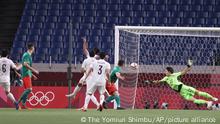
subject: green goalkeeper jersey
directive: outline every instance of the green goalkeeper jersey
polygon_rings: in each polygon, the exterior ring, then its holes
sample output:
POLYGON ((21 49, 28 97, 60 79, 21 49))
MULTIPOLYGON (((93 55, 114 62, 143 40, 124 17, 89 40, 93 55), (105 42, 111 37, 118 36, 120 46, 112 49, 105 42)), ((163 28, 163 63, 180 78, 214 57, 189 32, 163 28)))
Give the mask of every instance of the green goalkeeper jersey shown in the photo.
MULTIPOLYGON (((27 52, 25 52, 22 57, 22 65, 23 65, 25 61, 26 63, 27 61, 28 65, 32 66, 32 59, 31 55, 27 52)), ((32 73, 31 70, 28 69, 24 66, 22 66, 22 74, 22 78, 28 76, 32 77, 32 73)))
POLYGON ((110 75, 110 81, 111 83, 115 83, 116 82, 118 78, 117 79, 116 73, 120 72, 119 73, 121 72, 121 68, 119 66, 115 66, 117 67, 114 67, 110 75))
POLYGON ((178 89, 181 84, 184 84, 182 82, 178 80, 178 78, 181 74, 181 72, 177 72, 179 73, 174 73, 168 76, 165 76, 162 80, 161 78, 160 82, 166 82, 173 90, 177 91, 180 89, 178 89))

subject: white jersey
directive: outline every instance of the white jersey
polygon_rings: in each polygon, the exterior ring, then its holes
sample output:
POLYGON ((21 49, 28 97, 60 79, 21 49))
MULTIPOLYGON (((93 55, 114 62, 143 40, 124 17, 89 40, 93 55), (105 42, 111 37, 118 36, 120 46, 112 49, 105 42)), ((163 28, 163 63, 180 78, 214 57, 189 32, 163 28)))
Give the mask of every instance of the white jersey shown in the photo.
POLYGON ((0 83, 5 82, 6 83, 10 83, 10 69, 12 68, 16 68, 15 64, 12 62, 13 61, 5 57, 1 58, 0 59, 0 83))
POLYGON ((91 66, 91 67, 93 70, 92 75, 93 73, 93 80, 96 84, 97 85, 101 86, 105 86, 106 80, 106 72, 107 68, 109 71, 111 68, 110 64, 104 60, 102 59, 95 61, 91 66))
MULTIPOLYGON (((93 62, 97 60, 93 57, 88 57, 88 58, 84 60, 82 64, 82 68, 87 71, 93 62)), ((87 80, 91 80, 90 79, 92 76, 92 74, 90 74, 87 79, 87 80)), ((83 77, 84 79, 85 77, 85 72, 83 77)))

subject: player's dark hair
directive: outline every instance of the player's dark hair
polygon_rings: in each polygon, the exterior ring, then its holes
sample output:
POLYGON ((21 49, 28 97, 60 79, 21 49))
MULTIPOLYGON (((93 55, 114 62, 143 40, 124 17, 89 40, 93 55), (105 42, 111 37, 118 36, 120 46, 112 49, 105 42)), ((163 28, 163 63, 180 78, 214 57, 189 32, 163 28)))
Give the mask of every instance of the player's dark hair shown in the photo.
POLYGON ((166 67, 166 70, 172 74, 173 72, 174 74, 174 69, 171 67, 166 67))
POLYGON ((96 46, 93 50, 94 54, 99 54, 100 52, 100 51, 96 46))
POLYGON ((123 66, 124 64, 124 60, 119 60, 118 62, 118 66, 123 66))
POLYGON ((104 59, 106 54, 104 53, 106 52, 101 52, 99 53, 100 59, 104 59))
POLYGON ((90 57, 94 57, 95 55, 94 51, 90 51, 89 53, 90 57))
POLYGON ((1 51, 1 57, 7 57, 8 55, 8 50, 4 49, 1 51))
POLYGON ((28 43, 27 47, 29 50, 33 48, 31 47, 34 47, 34 44, 32 43, 28 43))

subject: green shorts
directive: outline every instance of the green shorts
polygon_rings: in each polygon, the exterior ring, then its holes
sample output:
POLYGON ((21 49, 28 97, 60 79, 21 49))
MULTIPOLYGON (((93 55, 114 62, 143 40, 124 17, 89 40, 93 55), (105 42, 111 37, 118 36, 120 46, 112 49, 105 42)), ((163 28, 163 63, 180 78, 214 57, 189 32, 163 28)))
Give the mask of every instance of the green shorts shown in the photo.
POLYGON ((188 100, 192 98, 195 94, 196 93, 196 89, 190 86, 184 85, 183 83, 181 90, 180 89, 180 94, 184 99, 188 100))

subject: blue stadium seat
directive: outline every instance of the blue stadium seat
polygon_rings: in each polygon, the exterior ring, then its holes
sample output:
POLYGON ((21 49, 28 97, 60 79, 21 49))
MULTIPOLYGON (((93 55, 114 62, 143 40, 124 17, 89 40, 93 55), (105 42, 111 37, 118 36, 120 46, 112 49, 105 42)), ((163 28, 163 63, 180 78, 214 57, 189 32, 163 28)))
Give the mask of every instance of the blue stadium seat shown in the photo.
POLYGON ((84 9, 87 10, 93 11, 95 9, 95 5, 93 4, 85 4, 84 9))
POLYGON ((107 17, 107 23, 111 23, 116 24, 118 23, 118 17, 107 17))
MULTIPOLYGON (((134 16, 134 12, 132 11, 121 11, 121 16, 126 17, 133 17, 134 16)), ((143 14, 143 16, 144 16, 144 15, 143 14)))
POLYGON ((30 35, 40 35, 41 32, 40 29, 33 29, 30 31, 30 35))
POLYGON ((75 17, 71 19, 73 20, 72 21, 75 23, 79 23, 83 20, 82 19, 81 17, 75 17))
POLYGON ((33 18, 33 16, 23 16, 21 20, 22 24, 24 22, 25 23, 32 22, 33 18))
POLYGON ((36 15, 45 16, 47 15, 47 10, 37 10, 36 13, 36 15))
POLYGON ((154 6, 150 4, 147 4, 143 6, 142 9, 144 11, 154 11, 154 6))
POLYGON ((75 10, 72 12, 72 16, 76 17, 80 17, 84 16, 84 11, 82 10, 75 10))
POLYGON ((35 29, 39 29, 43 27, 43 23, 33 23, 31 26, 31 28, 35 29))
POLYGON ((119 18, 119 23, 122 24, 129 24, 131 22, 131 18, 129 17, 124 17, 122 18, 123 17, 119 18))
POLYGON ((32 41, 30 42, 34 41, 32 42, 37 41, 39 40, 39 36, 37 35, 29 35, 27 39, 27 41, 32 41))
POLYGON ((62 10, 60 16, 71 16, 71 10, 62 10))
POLYGON ((85 11, 85 16, 93 17, 96 16, 96 11, 85 11))
POLYGON ((85 23, 80 25, 80 29, 91 29, 91 24, 87 23, 88 24, 85 23))
POLYGON ((33 21, 38 23, 39 22, 45 22, 45 16, 35 16, 33 21))
POLYGON ((65 23, 57 23, 56 26, 57 29, 66 29, 67 28, 67 24, 65 23))
POLYGON ((127 5, 122 4, 118 7, 120 7, 120 10, 125 11, 127 11, 127 13, 130 9, 130 5, 129 4, 127 5))
POLYGON ((75 10, 84 10, 83 4, 76 4, 72 6, 72 9, 75 10))
POLYGON ((28 11, 24 11, 24 15, 33 16, 35 15, 35 11, 34 10, 30 10, 28 11))
MULTIPOLYGON (((63 4, 61 4, 60 9, 63 10, 71 10, 71 4, 67 3, 63 4)), ((65 0, 65 1, 66 1, 67 0, 65 0)))
POLYGON ((51 10, 59 10, 59 4, 51 3, 53 4, 49 4, 48 8, 51 10))
POLYGON ((28 29, 22 28, 18 28, 17 35, 17 36, 26 35, 28 34, 28 29))
POLYGON ((98 11, 96 12, 97 16, 104 17, 102 16, 107 17, 108 15, 108 11, 98 11))
POLYGON ((44 29, 43 31, 42 29, 42 34, 45 35, 52 35, 53 34, 53 30, 51 29, 44 29))
POLYGON ((107 10, 112 11, 118 11, 119 10, 119 6, 116 4, 112 4, 114 5, 107 5, 107 10))
POLYGON ((32 10, 36 9, 37 7, 36 3, 30 3, 25 5, 25 9, 32 10))
POLYGON ((49 23, 45 23, 44 28, 45 29, 54 29, 55 27, 55 23, 53 23, 47 22, 49 23))
POLYGON ((107 6, 106 4, 99 4, 96 9, 98 10, 96 11, 101 11, 106 10, 107 6))
POLYGON ((54 31, 54 35, 57 36, 61 36, 65 34, 65 33, 64 29, 58 29, 54 31))
POLYGON ((109 11, 108 16, 113 17, 120 17, 121 16, 121 12, 119 11, 109 11))
POLYGON ((48 15, 51 16, 59 16, 59 10, 53 9, 55 10, 52 9, 50 10, 48 10, 48 15))
POLYGON ((93 23, 92 25, 92 29, 103 29, 103 27, 104 27, 102 23, 93 23))
POLYGON ((130 10, 137 11, 141 11, 142 10, 142 6, 140 5, 132 5, 130 9, 130 10))
POLYGON ((68 23, 70 20, 70 18, 65 16, 62 16, 58 17, 58 22, 64 23, 68 23))
POLYGON ((36 4, 38 5, 37 8, 39 10, 44 10, 49 9, 49 8, 48 4, 44 3, 43 4, 41 3, 36 4))
POLYGON ((95 23, 106 23, 106 18, 104 17, 95 17, 95 23))
POLYGON ((92 17, 85 17, 87 16, 83 17, 83 22, 86 23, 93 23, 94 22, 94 18, 92 17))

